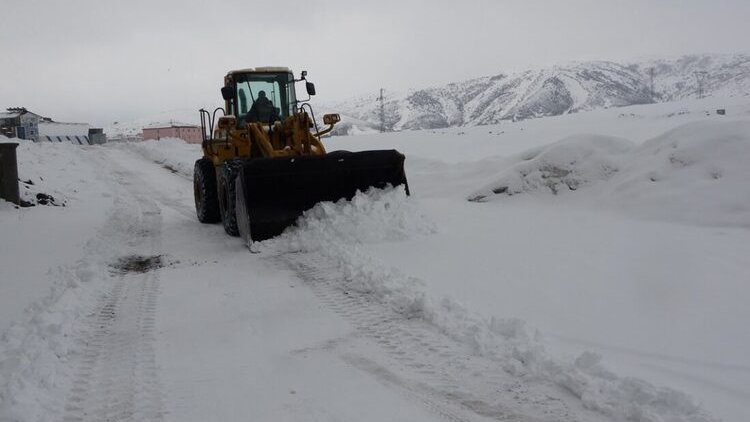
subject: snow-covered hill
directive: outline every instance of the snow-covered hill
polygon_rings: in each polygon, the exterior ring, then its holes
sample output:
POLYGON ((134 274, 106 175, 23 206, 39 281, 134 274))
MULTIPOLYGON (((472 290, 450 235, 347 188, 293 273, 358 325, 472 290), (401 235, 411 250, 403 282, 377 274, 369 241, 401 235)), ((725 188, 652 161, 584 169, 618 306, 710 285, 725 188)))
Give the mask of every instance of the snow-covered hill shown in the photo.
MULTIPOLYGON (((750 95, 750 55, 692 55, 678 58, 619 63, 598 61, 575 63, 508 74, 503 73, 435 87, 390 94, 384 105, 386 130, 429 129, 494 124, 508 120, 514 121, 547 116, 553 116, 595 109, 680 100, 697 96, 699 80, 702 86, 702 95, 725 97, 750 95), (651 68, 653 72, 654 89, 651 93, 651 68)), ((380 126, 380 105, 374 94, 333 103, 327 109, 334 110, 344 115, 340 132, 377 130, 380 126)))
MULTIPOLYGON (((600 61, 569 63, 541 69, 532 69, 515 73, 504 73, 452 83, 442 86, 410 90, 404 93, 387 93, 384 105, 385 129, 390 131, 484 125, 600 109, 658 102, 667 102, 698 97, 698 82, 702 85, 702 95, 706 97, 737 97, 750 95, 750 56, 741 54, 731 55, 692 55, 671 59, 653 59, 619 63, 600 61), (653 68, 653 95, 651 89, 651 76, 653 68)), ((380 132, 380 105, 374 93, 336 102, 328 102, 322 97, 313 100, 317 118, 322 125, 323 112, 335 112, 342 115, 342 120, 334 130, 333 135, 352 135, 380 132)), ((198 110, 186 108, 167 111, 133 120, 114 122, 104 128, 110 140, 139 138, 143 127, 156 123, 175 121, 199 125, 198 110)))
POLYGON ((699 89, 699 80, 702 87, 702 94, 706 97, 738 97, 750 95, 750 56, 743 54, 735 55, 690 55, 671 60, 661 59, 646 60, 639 62, 628 63, 627 67, 631 70, 650 79, 649 73, 652 68, 654 73, 654 88, 656 101, 675 101, 688 98, 697 98, 699 89))

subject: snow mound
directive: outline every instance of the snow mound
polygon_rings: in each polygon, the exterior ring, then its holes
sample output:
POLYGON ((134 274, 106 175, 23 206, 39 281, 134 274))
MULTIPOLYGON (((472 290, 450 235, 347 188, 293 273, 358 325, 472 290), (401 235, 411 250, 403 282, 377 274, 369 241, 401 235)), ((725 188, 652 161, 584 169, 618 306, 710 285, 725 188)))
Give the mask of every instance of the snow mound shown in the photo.
POLYGON ((616 208, 628 210, 648 217, 709 225, 750 227, 750 190, 747 185, 750 175, 750 121, 736 122, 699 122, 686 124, 648 141, 629 154, 627 163, 622 172, 597 195, 616 208))
POLYGON ((376 243, 403 240, 414 236, 431 234, 436 231, 435 225, 422 214, 413 202, 408 201, 404 188, 400 186, 395 188, 377 189, 357 193, 351 201, 341 200, 335 203, 325 202, 318 204, 299 218, 295 226, 288 229, 279 237, 260 242, 259 251, 273 254, 304 253, 323 254, 322 259, 332 263, 346 274, 346 278, 351 281, 350 288, 373 295, 393 306, 396 311, 403 314, 419 313, 422 309, 423 293, 411 291, 411 283, 401 284, 401 278, 389 269, 385 270, 360 250, 358 246, 364 243, 376 243))
POLYGON ((349 201, 342 199, 335 203, 329 202, 318 203, 315 207, 305 212, 297 222, 297 227, 287 231, 283 237, 286 241, 297 245, 292 249, 309 249, 309 241, 313 241, 313 248, 321 242, 345 242, 349 244, 404 240, 414 235, 427 234, 435 231, 434 225, 421 214, 414 203, 408 200, 403 185, 395 188, 379 189, 371 189, 366 192, 359 192, 349 201))
POLYGON ((468 200, 480 202, 498 194, 510 195, 541 190, 549 190, 554 194, 568 190, 574 190, 592 183, 608 179, 620 170, 620 162, 623 154, 633 149, 635 145, 629 141, 618 138, 596 135, 581 135, 569 137, 545 147, 532 149, 520 155, 519 161, 497 175, 495 181, 481 188, 470 196, 468 200))
POLYGON ((697 122, 685 124, 636 146, 629 142, 621 139, 589 135, 574 136, 545 147, 532 149, 518 156, 515 162, 498 174, 493 181, 471 194, 468 200, 481 202, 517 194, 539 191, 560 194, 578 190, 583 197, 602 205, 634 212, 648 217, 711 225, 726 225, 750 227, 750 192, 747 188, 750 170, 746 163, 750 161, 750 122, 745 121, 727 122, 697 122))
POLYGON ((73 370, 64 364, 74 345, 73 338, 83 317, 88 310, 87 303, 95 300, 99 289, 81 282, 81 275, 86 282, 92 270, 86 263, 76 269, 57 269, 58 281, 53 285, 48 296, 28 309, 26 319, 12 324, 10 328, 0 335, 0 421, 40 421, 57 414, 64 403, 65 392, 69 390, 73 370))
POLYGON ((410 276, 375 259, 364 250, 364 244, 402 241, 412 237, 430 235, 436 231, 435 227, 406 196, 402 188, 359 192, 351 202, 321 203, 303 215, 294 226, 278 237, 254 245, 261 253, 288 258, 293 263, 302 262, 329 274, 333 271, 341 275, 338 288, 367 295, 407 319, 421 319, 449 337, 471 347, 476 354, 492 359, 507 372, 531 382, 556 385, 579 398, 583 406, 618 419, 648 422, 665 421, 709 421, 713 420, 686 394, 667 388, 661 388, 637 379, 620 377, 601 366, 599 355, 586 352, 570 363, 549 356, 541 339, 522 320, 487 317, 472 313, 452 299, 431 297, 422 280, 410 276))
MULTIPOLYGON (((0 143, 17 143, 16 153, 18 166, 19 192, 22 207, 29 207, 38 205, 53 206, 66 206, 71 197, 76 198, 81 180, 75 179, 75 169, 78 164, 78 153, 82 147, 68 143, 35 143, 31 141, 14 138, 8 138, 0 135, 0 143)), ((11 204, 3 204, 5 208, 11 207, 11 204)))

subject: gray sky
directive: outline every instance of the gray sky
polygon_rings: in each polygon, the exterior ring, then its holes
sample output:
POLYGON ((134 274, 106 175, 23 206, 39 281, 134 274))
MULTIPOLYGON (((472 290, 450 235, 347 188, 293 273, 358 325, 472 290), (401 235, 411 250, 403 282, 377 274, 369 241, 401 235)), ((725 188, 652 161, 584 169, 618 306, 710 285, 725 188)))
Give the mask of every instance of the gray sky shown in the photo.
POLYGON ((525 68, 575 60, 611 60, 699 53, 748 52, 750 0, 431 0, 383 0, 362 2, 342 0, 279 1, 231 0, 64 0, 3 0, 0 30, 0 107, 23 106, 59 121, 79 121, 99 125, 141 117, 176 108, 198 108, 218 103, 223 76, 230 69, 280 64, 309 72, 308 79, 316 83, 318 101, 330 101, 371 92, 375 98, 379 86, 391 90, 423 87, 525 68))

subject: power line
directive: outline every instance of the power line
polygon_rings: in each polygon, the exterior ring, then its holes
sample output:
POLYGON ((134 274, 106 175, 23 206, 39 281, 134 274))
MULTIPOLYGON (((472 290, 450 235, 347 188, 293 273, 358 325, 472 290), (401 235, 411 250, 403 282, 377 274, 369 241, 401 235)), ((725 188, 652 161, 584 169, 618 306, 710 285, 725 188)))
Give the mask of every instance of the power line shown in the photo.
POLYGON ((708 76, 708 72, 704 71, 695 71, 694 74, 696 78, 697 88, 697 95, 698 99, 702 99, 704 96, 704 88, 705 80, 706 80, 708 76))

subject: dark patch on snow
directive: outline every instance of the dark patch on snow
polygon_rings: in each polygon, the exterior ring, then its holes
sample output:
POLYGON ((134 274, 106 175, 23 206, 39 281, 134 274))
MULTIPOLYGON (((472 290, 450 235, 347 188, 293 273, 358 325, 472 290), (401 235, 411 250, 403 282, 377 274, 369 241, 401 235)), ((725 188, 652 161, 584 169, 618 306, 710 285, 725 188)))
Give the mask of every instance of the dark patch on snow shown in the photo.
POLYGON ((178 173, 178 170, 174 167, 168 164, 163 164, 163 168, 164 168, 168 170, 172 173, 178 173))
POLYGON ((65 207, 67 203, 63 200, 59 200, 52 196, 52 195, 40 192, 33 197, 31 201, 21 199, 19 205, 23 208, 33 207, 37 205, 52 206, 56 206, 65 207))
POLYGON ((56 205, 55 200, 55 198, 51 195, 43 193, 39 193, 36 195, 37 203, 40 205, 56 205))
POLYGON ((164 266, 162 255, 144 256, 140 255, 130 255, 118 259, 117 262, 109 265, 115 272, 120 274, 137 273, 144 273, 161 268, 164 266))

